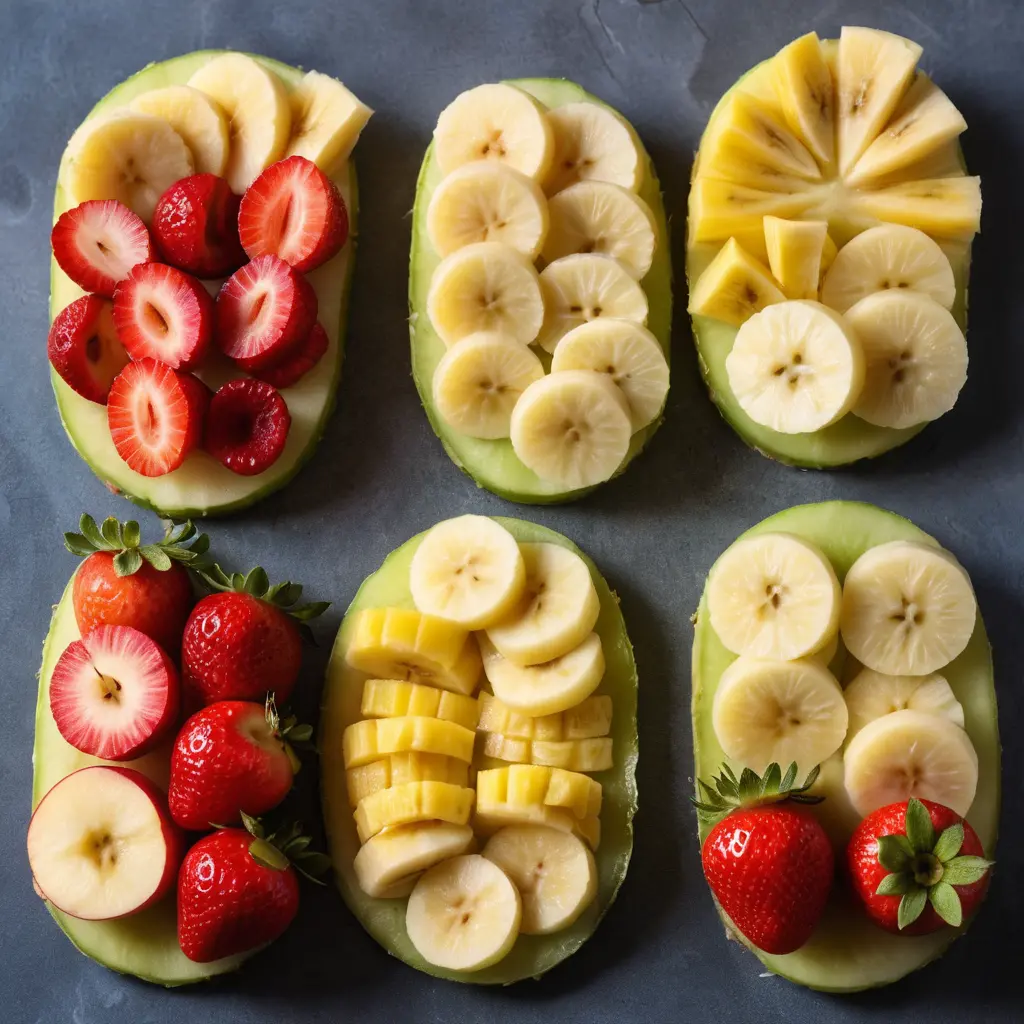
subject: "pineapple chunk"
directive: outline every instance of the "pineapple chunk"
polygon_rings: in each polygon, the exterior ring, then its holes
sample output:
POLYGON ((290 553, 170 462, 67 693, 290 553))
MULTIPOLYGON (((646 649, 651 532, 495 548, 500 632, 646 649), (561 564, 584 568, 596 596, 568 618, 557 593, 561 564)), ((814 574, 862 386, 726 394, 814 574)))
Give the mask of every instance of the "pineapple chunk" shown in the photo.
POLYGON ((429 781, 408 783, 376 792, 361 800, 354 813, 359 839, 363 843, 386 828, 418 821, 439 820, 461 825, 468 822, 475 796, 475 790, 442 782, 429 781))
POLYGON ((454 722, 470 729, 476 729, 479 712, 479 705, 476 699, 465 695, 402 680, 369 679, 364 683, 361 712, 364 716, 377 718, 413 716, 432 717, 454 722))
POLYGON ((424 754, 417 751, 387 756, 375 761, 345 770, 349 800, 353 809, 365 797, 380 790, 415 781, 438 781, 466 787, 469 782, 469 766, 466 762, 440 754, 424 754))
POLYGON ((690 218, 690 244, 705 242, 724 242, 733 236, 755 253, 763 250, 763 233, 762 218, 767 215, 791 218, 800 217, 820 201, 814 192, 787 193, 766 191, 731 182, 712 179, 699 175, 692 185, 689 202, 690 218))
POLYGON ((751 256, 733 237, 725 245, 704 271, 692 289, 689 307, 689 313, 713 318, 738 326, 768 305, 785 301, 786 297, 773 279, 768 269, 751 256))
POLYGON ((914 227, 936 238, 968 241, 979 231, 982 200, 979 177, 952 177, 906 182, 878 190, 853 193, 850 202, 854 212, 870 219, 914 227))
POLYGON ((765 239, 771 273, 780 285, 786 297, 790 299, 817 299, 823 253, 828 230, 827 221, 797 221, 765 216, 764 221, 765 239))
POLYGON ((835 110, 832 75, 823 55, 820 41, 816 33, 810 32, 798 38, 778 52, 771 62, 772 73, 778 99, 788 125, 824 167, 830 168, 834 161, 835 110))
POLYGON ((357 767, 379 759, 383 756, 414 751, 446 755, 468 763, 472 760, 474 739, 473 731, 455 723, 427 717, 402 717, 383 719, 369 719, 354 723, 346 728, 343 737, 343 753, 346 768, 357 767))

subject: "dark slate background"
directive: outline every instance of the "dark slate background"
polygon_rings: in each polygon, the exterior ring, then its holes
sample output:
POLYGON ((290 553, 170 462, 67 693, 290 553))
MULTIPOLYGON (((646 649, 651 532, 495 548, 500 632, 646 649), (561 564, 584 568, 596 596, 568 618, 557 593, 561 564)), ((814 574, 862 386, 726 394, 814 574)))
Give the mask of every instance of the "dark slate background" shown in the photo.
MULTIPOLYGON (((1 0, 0 10, 0 478, 3 740, 0 747, 0 875, 4 914, 0 937, 0 1018, 9 1024, 168 1024, 172 1022, 505 1021, 869 1021, 903 1015, 935 1021, 1020 1020, 1024 1007, 1017 980, 1024 901, 1020 848, 1021 704, 1024 445, 1021 217, 1024 6, 1007 0, 817 3, 716 0, 495 2, 191 0, 1 0), (362 210, 348 353, 338 411, 316 456, 288 489, 248 512, 209 526, 220 559, 234 569, 260 562, 274 578, 293 577, 336 605, 317 628, 322 646, 308 658, 305 704, 312 714, 331 637, 358 584, 397 544, 441 518, 467 512, 522 514, 568 534, 590 552, 620 595, 640 670, 640 808, 633 865, 616 904, 586 948, 542 980, 499 991, 438 982, 391 959, 363 933, 333 890, 305 890, 301 918, 285 938, 236 976, 197 989, 168 992, 111 974, 76 953, 32 893, 23 840, 29 811, 35 675, 49 613, 75 564, 59 541, 83 510, 127 518, 133 507, 108 493, 79 460, 61 431, 48 384, 46 346, 51 195, 62 146, 93 103, 112 86, 147 63, 205 47, 247 49, 336 75, 378 111, 358 146, 362 210), (742 72, 806 29, 833 36, 844 22, 881 27, 911 36, 925 46, 923 65, 963 110, 971 127, 963 143, 972 169, 984 178, 985 211, 971 294, 971 377, 956 409, 905 448, 869 465, 831 474, 790 471, 747 450, 716 415, 700 384, 688 335, 684 287, 678 288, 673 383, 665 424, 645 455, 621 478, 574 508, 518 509, 482 491, 453 467, 428 427, 409 374, 405 319, 409 220, 417 169, 439 110, 461 90, 486 80, 522 76, 569 76, 624 111, 656 159, 673 225, 680 280, 690 158, 713 103, 742 72), (992 893, 971 933, 940 962, 888 990, 845 998, 814 994, 762 973, 758 961, 723 937, 701 876, 690 793, 689 620, 710 562, 742 529, 788 505, 833 498, 866 499, 910 517, 956 552, 972 574, 994 644, 1004 733, 1007 810, 992 893)), ((312 808, 312 770, 303 795, 312 808)))

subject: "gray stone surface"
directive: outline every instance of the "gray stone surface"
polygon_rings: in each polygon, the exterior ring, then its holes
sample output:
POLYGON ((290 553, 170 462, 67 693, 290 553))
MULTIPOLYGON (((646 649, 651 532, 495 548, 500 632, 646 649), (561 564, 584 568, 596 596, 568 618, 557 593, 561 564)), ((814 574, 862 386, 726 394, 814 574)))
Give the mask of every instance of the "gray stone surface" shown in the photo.
POLYGON ((864 1021, 900 1014, 936 1021, 1020 1020, 1021 1000, 1015 980, 1024 898, 1020 877, 1021 708, 1024 446, 1020 217, 1023 7, 1008 0, 820 3, 604 0, 541 2, 174 0, 4 0, 0 5, 0 382, 0 526, 4 531, 0 594, 5 740, 0 746, 0 876, 5 912, 0 938, 0 1018, 9 1023, 166 1024, 173 1022, 468 1021, 864 1021), (467 511, 524 515, 568 534, 587 549, 620 593, 640 669, 641 798, 633 865, 618 901, 585 950, 541 981, 495 992, 437 982, 388 958, 361 930, 332 890, 305 890, 301 918, 285 939, 236 977, 196 990, 169 993, 115 976, 77 954, 32 895, 23 842, 29 807, 35 671, 49 613, 74 565, 59 539, 83 510, 127 517, 133 509, 104 490, 74 453, 60 428, 47 379, 48 228, 56 168, 64 143, 95 99, 147 62, 214 45, 256 51, 339 76, 378 111, 358 148, 363 203, 348 356, 338 412, 316 457, 287 490, 247 513, 209 525, 217 552, 233 568, 260 561, 276 579, 289 574, 337 605, 317 629, 323 645, 310 659, 305 704, 313 709, 329 638, 358 584, 394 546, 438 519, 467 511), (680 268, 690 156, 715 99, 746 69, 810 26, 833 35, 843 22, 883 27, 912 36, 925 45, 924 65, 964 111, 971 126, 964 144, 973 171, 983 174, 986 205, 971 294, 971 376, 956 410, 904 449, 867 466, 831 474, 790 471, 747 450, 717 416, 699 384, 679 287, 673 384, 666 423, 645 455, 621 478, 575 508, 517 509, 479 490, 450 464, 422 414, 408 370, 405 293, 409 219, 417 168, 438 111, 461 89, 501 77, 548 75, 574 78, 630 116, 654 155, 664 184, 680 268), (1008 812, 991 896, 971 934, 941 962, 891 989, 854 998, 823 997, 761 974, 757 961, 722 936, 700 872, 690 792, 689 618, 711 560, 744 528, 787 505, 830 498, 866 499, 910 517, 956 551, 973 576, 994 644, 1002 710, 1008 812))

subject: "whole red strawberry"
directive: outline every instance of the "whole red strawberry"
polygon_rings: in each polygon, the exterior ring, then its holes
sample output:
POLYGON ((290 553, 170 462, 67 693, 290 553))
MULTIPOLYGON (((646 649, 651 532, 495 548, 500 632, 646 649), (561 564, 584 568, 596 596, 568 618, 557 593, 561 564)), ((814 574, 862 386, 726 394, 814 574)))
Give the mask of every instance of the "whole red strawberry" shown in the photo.
POLYGON ((693 800, 705 821, 726 814, 709 832, 702 847, 703 871, 714 896, 737 930, 758 949, 774 955, 792 953, 808 941, 824 910, 833 883, 834 861, 832 847, 823 828, 810 810, 793 805, 815 803, 821 800, 806 793, 819 775, 816 767, 802 787, 794 788, 798 767, 793 763, 783 779, 778 764, 769 765, 763 780, 746 768, 738 780, 726 765, 712 788, 701 780, 702 800, 693 800))
POLYGON ((949 926, 957 927, 976 910, 987 890, 992 862, 985 860, 983 846, 973 828, 952 809, 931 801, 913 798, 877 809, 861 821, 847 846, 847 863, 854 891, 872 921, 887 931, 908 935, 923 935, 949 926))

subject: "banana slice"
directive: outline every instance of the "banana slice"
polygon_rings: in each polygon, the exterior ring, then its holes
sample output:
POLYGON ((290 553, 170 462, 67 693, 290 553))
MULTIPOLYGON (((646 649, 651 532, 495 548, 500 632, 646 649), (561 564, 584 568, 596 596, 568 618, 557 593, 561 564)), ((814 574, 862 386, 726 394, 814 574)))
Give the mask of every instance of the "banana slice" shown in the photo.
POLYGON ((576 706, 565 711, 562 716, 562 739, 571 741, 576 740, 606 737, 610 731, 613 712, 612 698, 607 695, 597 695, 586 699, 576 706))
POLYGON ((594 629, 600 610, 599 598, 587 565, 579 555, 559 545, 544 543, 522 543, 520 547, 526 569, 526 581, 521 603, 507 619, 487 630, 487 638, 502 656, 515 664, 526 666, 548 662, 569 653, 581 644, 594 629))
POLYGON ((625 396, 629 409, 633 432, 640 430, 655 420, 664 408, 669 386, 669 367, 663 351, 655 336, 643 326, 633 322, 602 317, 575 328, 563 337, 556 348, 551 364, 552 373, 570 370, 589 370, 607 374, 625 396))
POLYGON ((830 670, 838 678, 839 672, 830 668, 831 664, 838 654, 839 648, 839 637, 837 631, 832 637, 823 647, 807 656, 813 658, 830 670))
POLYGON ((350 155, 373 111, 363 103, 337 79, 316 71, 308 71, 292 90, 290 96, 291 132, 285 156, 299 155, 309 159, 330 176, 350 155))
POLYGON ((602 181, 581 181, 552 196, 548 203, 550 226, 543 249, 543 259, 549 263, 569 255, 581 253, 593 253, 614 257, 639 281, 650 269, 657 246, 657 226, 649 206, 636 194, 621 186, 602 181))
POLYGON ((383 679, 368 679, 364 684, 361 703, 361 714, 365 717, 392 717, 415 716, 435 717, 444 720, 451 721, 470 729, 476 730, 479 718, 480 706, 475 698, 425 685, 401 680, 383 679))
POLYGON ((835 114, 834 87, 831 73, 823 54, 820 41, 816 33, 810 32, 798 38, 778 52, 770 63, 776 94, 788 125, 824 167, 832 166, 834 160, 835 114))
POLYGON ((628 404, 623 394, 605 374, 587 370, 567 370, 546 376, 528 386, 513 409, 510 427, 510 438, 515 453, 524 464, 541 478, 571 490, 593 486, 612 478, 626 456, 633 431, 628 404))
POLYGON ((543 765, 578 773, 589 773, 606 771, 613 767, 613 739, 608 736, 579 739, 547 740, 537 739, 520 739, 498 733, 486 733, 484 737, 483 753, 488 757, 523 764, 543 765))
POLYGON ((532 716, 542 716, 564 711, 590 696, 600 683, 606 667, 600 636, 592 632, 577 648, 554 660, 529 667, 519 666, 503 657, 486 637, 481 638, 485 672, 495 694, 505 705, 520 713, 532 716))
POLYGON ((961 816, 967 814, 973 802, 978 783, 978 761, 976 752, 966 732, 947 718, 923 711, 904 709, 882 716, 864 726, 851 741, 844 752, 844 779, 848 797, 859 815, 864 816, 881 807, 915 797, 934 801, 948 807, 961 816))
POLYGON ((483 851, 483 856, 497 864, 511 879, 522 899, 522 919, 520 929, 523 934, 548 934, 569 927, 592 902, 597 892, 597 870, 593 855, 584 843, 574 835, 542 826, 507 826, 490 838, 483 851))
POLYGON ((428 531, 413 556, 409 570, 409 587, 415 604, 421 612, 454 622, 466 629, 482 629, 499 621, 515 608, 523 593, 526 579, 524 562, 517 543, 507 530, 492 519, 478 515, 464 515, 440 522, 428 531))
POLYGON ((526 739, 537 738, 559 740, 563 739, 563 717, 561 713, 536 717, 524 715, 506 706, 497 698, 483 691, 479 697, 480 711, 478 730, 487 733, 499 733, 509 738, 526 739))
POLYGON ((821 302, 842 314, 861 299, 876 292, 893 289, 924 294, 947 309, 952 308, 956 295, 956 286, 950 261, 938 244, 925 233, 915 228, 894 224, 885 224, 868 229, 855 237, 838 251, 823 280, 821 302))
POLYGON ((741 325, 725 363, 731 389, 744 412, 755 422, 785 434, 812 433, 838 420, 851 411, 862 391, 865 371, 864 353, 858 340, 839 315, 815 301, 788 301, 768 306, 741 325))
POLYGON ((508 798, 509 768, 479 772, 474 826, 479 834, 490 835, 507 826, 531 825, 548 827, 569 834, 579 835, 595 850, 600 843, 600 818, 596 815, 579 818, 563 808, 549 806, 537 801, 512 800, 508 798))
POLYGON ((969 242, 979 230, 982 203, 979 177, 945 177, 904 182, 878 189, 850 192, 850 208, 853 215, 915 227, 936 237, 969 242))
POLYGON ((227 116, 230 136, 230 154, 224 174, 233 192, 241 195, 261 172, 284 155, 291 134, 292 120, 289 97, 281 80, 251 57, 240 53, 227 53, 214 58, 194 73, 187 84, 206 94, 218 103, 227 116))
POLYGON ((119 200, 148 223, 152 217, 158 199, 169 186, 194 172, 193 157, 181 136, 161 117, 121 110, 108 115, 90 119, 77 130, 69 142, 64 184, 75 205, 90 200, 119 200))
POLYGON ((725 647, 736 654, 765 659, 794 660, 819 651, 837 635, 841 602, 840 584, 830 561, 816 545, 787 533, 767 533, 739 539, 725 551, 712 568, 708 582, 708 605, 712 627, 725 647))
POLYGON ((580 324, 604 317, 629 320, 643 324, 647 322, 648 302, 645 293, 633 276, 615 259, 597 254, 574 254, 548 264, 539 276, 544 306, 544 318, 538 343, 547 351, 553 353, 562 337, 580 324))
POLYGON ((411 782, 437 781, 461 787, 469 786, 469 763, 443 754, 408 751, 384 756, 372 761, 346 769, 346 785, 350 803, 354 810, 364 798, 381 790, 411 782))
POLYGON ((134 98, 129 105, 132 111, 165 119, 184 141, 192 155, 195 173, 211 173, 218 176, 223 175, 229 159, 230 139, 227 117, 217 103, 205 94, 190 86, 176 85, 148 91, 134 98))
POLYGON ((963 116, 942 90, 924 75, 919 75, 910 87, 884 130, 870 144, 846 176, 846 183, 859 187, 925 159, 959 136, 968 126, 963 116))
POLYGON ((413 823, 396 827, 371 837, 358 851, 352 864, 360 887, 367 895, 377 898, 395 898, 407 882, 424 871, 445 860, 465 853, 474 841, 473 829, 468 825, 458 825, 437 821, 413 823))
POLYGON ((538 275, 530 260, 509 246, 496 242, 480 242, 463 247, 445 258, 434 272, 427 300, 427 311, 435 330, 447 347, 473 334, 481 332, 500 333, 527 346, 536 339, 546 315, 538 275))
POLYGON ((949 311, 926 295, 901 291, 888 291, 871 295, 861 300, 846 312, 847 321, 861 343, 866 363, 864 386, 852 411, 857 417, 879 426, 901 428, 934 420, 952 409, 967 379, 968 353, 965 337, 949 311))
POLYGON ((550 169, 544 183, 546 193, 552 195, 582 180, 603 181, 637 192, 643 183, 645 171, 633 130, 623 118, 609 108, 588 101, 568 104, 549 110, 547 116, 554 133, 554 153, 550 169))
POLYGON ((364 798, 355 809, 354 816, 360 843, 364 843, 385 829, 416 822, 437 820, 464 826, 469 820, 475 797, 475 790, 443 782, 427 781, 407 783, 382 790, 364 798))
POLYGON ((714 697, 712 721, 716 736, 725 754, 743 766, 761 772, 772 762, 813 766, 821 763, 841 747, 847 730, 848 714, 841 688, 830 672, 815 659, 785 662, 752 659, 741 656, 722 674, 714 697))
POLYGON ((909 39, 875 29, 844 26, 841 31, 836 64, 837 141, 839 171, 845 177, 890 119, 913 76, 923 48, 909 39))
POLYGON ((823 279, 833 264, 838 254, 838 249, 835 242, 830 235, 826 235, 823 250, 820 267, 819 278, 823 279))
POLYGON ((477 774, 477 790, 483 801, 497 801, 520 805, 540 805, 568 810, 578 819, 600 814, 602 800, 602 785, 584 774, 555 767, 527 764, 514 764, 508 767, 484 770, 477 774))
POLYGON ((543 364, 531 349, 506 335, 490 332, 479 332, 463 339, 449 349, 435 368, 433 380, 433 391, 436 408, 444 421, 462 434, 485 439, 509 437, 513 409, 527 387, 544 376, 543 364))
POLYGON ((943 668, 962 652, 973 634, 978 607, 968 574, 950 553, 931 545, 907 541, 896 541, 873 547, 860 556, 847 573, 844 583, 840 627, 843 642, 851 654, 864 666, 889 675, 927 675, 943 668))
POLYGON ((536 182, 505 164, 493 161, 479 160, 461 166, 446 176, 435 189, 427 210, 427 230, 433 247, 443 257, 469 244, 488 241, 499 242, 510 246, 533 260, 538 256, 548 234, 549 216, 547 200, 536 182))
POLYGON ((780 285, 786 297, 792 299, 817 299, 821 265, 828 228, 828 221, 798 221, 766 216, 764 220, 765 240, 771 272, 780 285))
POLYGON ((738 327, 769 305, 785 301, 786 297, 767 268, 747 252, 735 238, 730 238, 704 270, 692 290, 688 310, 691 314, 711 317, 738 327))
POLYGON ((543 107, 529 94, 511 85, 500 83, 482 85, 462 93, 441 112, 433 136, 434 153, 443 174, 447 175, 465 163, 483 159, 500 161, 536 181, 543 181, 548 172, 554 153, 554 134, 543 107))
POLYGON ((371 763, 387 755, 412 752, 443 755, 467 762, 472 760, 474 733, 459 724, 424 716, 407 716, 381 719, 366 719, 355 722, 346 727, 343 736, 344 767, 351 768, 371 763))
POLYGON ((938 715, 963 728, 965 721, 963 707, 956 698, 947 680, 939 674, 924 676, 889 676, 867 669, 862 669, 843 691, 849 714, 848 741, 870 722, 890 713, 907 709, 938 715))

